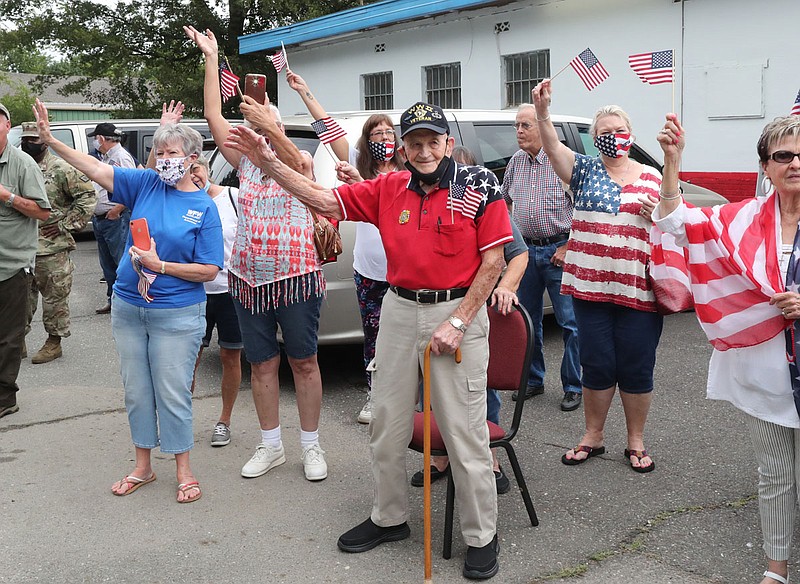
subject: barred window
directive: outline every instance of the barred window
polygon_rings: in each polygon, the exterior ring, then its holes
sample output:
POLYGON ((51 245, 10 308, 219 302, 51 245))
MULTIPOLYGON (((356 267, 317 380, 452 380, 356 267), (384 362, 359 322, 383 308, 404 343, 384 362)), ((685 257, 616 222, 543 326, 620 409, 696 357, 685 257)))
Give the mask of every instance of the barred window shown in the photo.
POLYGON ((364 109, 369 110, 386 110, 393 109, 393 73, 389 71, 361 75, 364 109))
POLYGON ((425 85, 426 101, 431 104, 437 105, 443 108, 462 108, 461 93, 461 72, 460 63, 445 64, 423 67, 425 85))
POLYGON ((532 102, 531 91, 540 81, 550 76, 550 59, 549 49, 535 51, 504 56, 505 83, 506 95, 506 108, 532 102))

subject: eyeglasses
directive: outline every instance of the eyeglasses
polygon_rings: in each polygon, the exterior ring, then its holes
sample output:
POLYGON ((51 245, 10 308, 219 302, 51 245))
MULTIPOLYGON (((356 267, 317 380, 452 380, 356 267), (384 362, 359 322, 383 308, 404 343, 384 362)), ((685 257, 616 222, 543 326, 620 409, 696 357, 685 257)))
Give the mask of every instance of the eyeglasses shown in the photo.
POLYGON ((369 134, 370 138, 377 138, 385 136, 391 138, 395 136, 395 130, 391 129, 386 130, 378 130, 374 131, 369 134))
POLYGON ((528 130, 532 128, 533 124, 526 122, 521 122, 519 123, 514 123, 513 126, 515 130, 519 130, 520 128, 524 130, 528 130))
POLYGON ((771 154, 769 157, 770 158, 777 163, 782 164, 790 164, 796 156, 800 161, 800 153, 795 153, 785 150, 780 150, 771 154))

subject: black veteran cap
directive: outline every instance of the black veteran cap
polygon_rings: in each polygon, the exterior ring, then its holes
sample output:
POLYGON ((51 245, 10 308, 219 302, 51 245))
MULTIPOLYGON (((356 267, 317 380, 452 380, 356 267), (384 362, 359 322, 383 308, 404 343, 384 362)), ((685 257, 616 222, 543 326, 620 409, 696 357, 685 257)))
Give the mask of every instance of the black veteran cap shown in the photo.
POLYGON ((401 117, 401 137, 412 131, 420 129, 427 129, 435 132, 439 134, 449 134, 450 128, 443 111, 439 106, 429 104, 422 102, 417 102, 405 111, 401 117))
POLYGON ((101 123, 96 126, 95 130, 87 135, 89 137, 99 136, 110 137, 122 137, 122 132, 116 128, 115 124, 107 123, 101 123))

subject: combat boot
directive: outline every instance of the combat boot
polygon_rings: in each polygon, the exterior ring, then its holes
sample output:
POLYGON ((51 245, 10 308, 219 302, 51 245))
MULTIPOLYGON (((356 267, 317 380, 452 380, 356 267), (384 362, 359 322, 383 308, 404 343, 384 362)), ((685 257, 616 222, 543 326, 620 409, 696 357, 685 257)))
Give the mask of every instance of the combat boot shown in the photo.
POLYGON ((42 348, 32 357, 31 362, 34 364, 40 364, 49 362, 62 356, 61 339, 59 336, 49 335, 48 338, 42 348))

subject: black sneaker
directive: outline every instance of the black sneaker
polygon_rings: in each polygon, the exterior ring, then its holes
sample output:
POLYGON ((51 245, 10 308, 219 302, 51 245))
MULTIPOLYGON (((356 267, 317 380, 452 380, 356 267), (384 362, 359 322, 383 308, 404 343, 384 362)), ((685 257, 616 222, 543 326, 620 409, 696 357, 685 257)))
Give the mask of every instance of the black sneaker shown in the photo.
MULTIPOLYGON (((449 464, 443 471, 439 471, 434 465, 431 465, 431 484, 447 476, 450 470, 449 464)), ((420 471, 415 472, 410 481, 410 484, 415 487, 424 487, 424 471, 420 470, 420 471)))
POLYGON ((339 538, 337 544, 340 550, 351 553, 360 553, 373 549, 382 543, 402 540, 410 536, 410 528, 406 522, 399 525, 388 527, 383 527, 377 526, 369 517, 366 521, 348 531, 339 538))
POLYGON ((582 394, 576 392, 566 391, 560 405, 561 411, 571 411, 576 410, 580 406, 582 398, 582 394))
POLYGON ((501 466, 498 471, 494 471, 494 475, 496 483, 496 489, 498 494, 503 494, 507 493, 510 489, 510 482, 503 470, 501 466))
POLYGON ((499 543, 496 533, 491 542, 483 547, 478 547, 468 546, 463 571, 463 575, 469 579, 487 579, 491 578, 497 574, 499 570, 499 564, 497 560, 497 555, 499 551, 499 543))
MULTIPOLYGON (((543 386, 527 386, 524 398, 525 400, 529 399, 534 396, 543 394, 545 390, 543 386)), ((518 391, 514 391, 512 395, 512 400, 517 402, 518 396, 518 391)))

